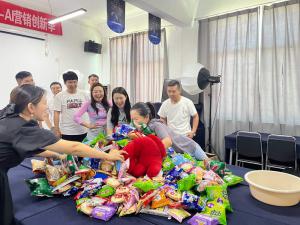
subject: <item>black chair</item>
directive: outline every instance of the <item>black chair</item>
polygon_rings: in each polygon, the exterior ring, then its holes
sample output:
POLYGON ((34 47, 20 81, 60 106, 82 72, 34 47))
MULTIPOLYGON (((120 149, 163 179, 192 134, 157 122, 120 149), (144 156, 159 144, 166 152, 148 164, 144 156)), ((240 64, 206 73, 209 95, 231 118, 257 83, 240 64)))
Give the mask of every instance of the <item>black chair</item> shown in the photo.
POLYGON ((249 164, 260 165, 263 170, 264 168, 264 164, 262 146, 261 136, 259 133, 255 132, 239 131, 238 133, 237 131, 236 144, 236 165, 239 166, 243 166, 245 162, 246 163, 249 164))
POLYGON ((276 135, 272 134, 268 136, 267 146, 266 159, 266 169, 269 170, 272 168, 280 169, 284 170, 290 168, 291 166, 296 172, 298 167, 297 162, 296 141, 296 137, 281 135, 276 135))

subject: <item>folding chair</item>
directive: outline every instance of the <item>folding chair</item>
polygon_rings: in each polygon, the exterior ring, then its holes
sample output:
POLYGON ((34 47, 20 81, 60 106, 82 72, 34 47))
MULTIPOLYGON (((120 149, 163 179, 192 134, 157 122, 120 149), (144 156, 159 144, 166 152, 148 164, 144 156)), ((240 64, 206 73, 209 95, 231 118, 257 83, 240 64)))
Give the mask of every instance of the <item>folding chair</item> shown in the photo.
POLYGON ((237 133, 236 142, 236 165, 238 166, 242 166, 245 164, 244 163, 257 165, 261 166, 261 169, 264 169, 264 164, 262 146, 261 136, 259 133, 255 132, 240 131, 237 133))
POLYGON ((267 170, 273 168, 285 170, 291 167, 292 167, 296 172, 298 167, 297 162, 296 142, 296 138, 292 136, 278 135, 276 135, 272 134, 268 136, 267 146, 266 161, 266 168, 267 170))

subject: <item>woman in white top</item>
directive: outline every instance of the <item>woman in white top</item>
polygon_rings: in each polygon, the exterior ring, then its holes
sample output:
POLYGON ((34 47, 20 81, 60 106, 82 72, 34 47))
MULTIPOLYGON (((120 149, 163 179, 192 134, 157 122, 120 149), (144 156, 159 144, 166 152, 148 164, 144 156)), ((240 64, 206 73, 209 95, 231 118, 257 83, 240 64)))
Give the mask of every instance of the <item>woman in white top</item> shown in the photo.
POLYGON ((111 135, 112 134, 115 127, 122 124, 129 124, 130 122, 130 112, 131 106, 130 102, 129 97, 126 91, 123 87, 117 87, 113 89, 112 94, 112 108, 108 110, 107 119, 107 135, 111 135))

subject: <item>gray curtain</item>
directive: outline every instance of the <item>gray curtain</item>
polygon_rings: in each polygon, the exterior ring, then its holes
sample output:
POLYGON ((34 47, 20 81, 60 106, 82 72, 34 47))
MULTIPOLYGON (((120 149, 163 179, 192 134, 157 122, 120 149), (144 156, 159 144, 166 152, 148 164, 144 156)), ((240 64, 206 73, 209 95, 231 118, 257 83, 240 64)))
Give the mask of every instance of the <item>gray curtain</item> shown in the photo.
POLYGON ((154 102, 160 101, 161 97, 164 79, 168 77, 168 65, 167 48, 166 33, 165 29, 162 29, 160 45, 153 45, 148 38, 148 32, 141 32, 110 39, 111 78, 111 84, 112 88, 116 86, 122 86, 127 89, 130 96, 131 102, 147 101, 154 102))
MULTIPOLYGON (((224 136, 238 130, 258 131, 282 134, 299 135, 299 111, 300 107, 299 96, 299 76, 300 72, 299 65, 299 1, 290 1, 289 4, 276 4, 261 11, 257 8, 206 20, 199 21, 198 61, 210 70, 212 75, 222 74, 221 84, 214 85, 212 93, 213 101, 212 107, 213 115, 213 133, 212 138, 214 148, 224 160, 224 136)), ((204 102, 205 106, 204 115, 206 129, 208 121, 208 90, 204 91, 204 102)))

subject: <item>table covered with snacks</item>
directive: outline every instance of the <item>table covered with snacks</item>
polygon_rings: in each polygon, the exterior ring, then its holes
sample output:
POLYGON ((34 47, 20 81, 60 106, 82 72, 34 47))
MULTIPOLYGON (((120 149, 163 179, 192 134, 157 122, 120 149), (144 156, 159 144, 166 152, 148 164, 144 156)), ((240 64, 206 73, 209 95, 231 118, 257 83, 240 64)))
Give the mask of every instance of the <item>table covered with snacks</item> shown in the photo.
MULTIPOLYGON (((148 225, 155 224, 160 225, 179 224, 176 220, 158 216, 143 214, 132 215, 121 217, 116 215, 110 220, 106 222, 90 218, 83 214, 76 211, 75 202, 69 197, 38 198, 30 196, 30 191, 23 180, 33 177, 31 166, 30 159, 26 159, 22 164, 14 168, 8 172, 15 210, 15 216, 19 224, 26 225, 40 225, 38 224, 49 225, 57 224, 64 225, 99 224, 103 223, 110 224, 143 224, 148 225)), ((228 189, 229 199, 234 212, 227 214, 227 224, 232 225, 244 224, 247 225, 273 225, 298 224, 300 220, 300 205, 289 207, 276 207, 267 205, 256 200, 251 195, 247 184, 245 181, 228 189)), ((249 170, 244 168, 228 165, 228 167, 235 175, 242 176, 249 170)), ((181 223, 187 224, 188 218, 181 223)))
POLYGON ((15 216, 18 223, 23 225, 54 224, 66 225, 106 223, 111 224, 177 224, 182 223, 191 225, 262 224, 297 224, 300 220, 300 205, 284 208, 269 206, 259 202, 251 197, 248 184, 242 179, 248 169, 232 166, 228 166, 223 162, 208 159, 197 160, 187 152, 177 152, 171 147, 166 150, 158 137, 146 126, 141 125, 142 131, 128 125, 123 125, 115 131, 111 137, 100 134, 92 140, 85 140, 84 143, 95 149, 102 151, 122 149, 125 155, 125 160, 114 162, 91 158, 79 158, 69 155, 58 160, 48 159, 26 159, 17 167, 8 172, 15 210, 15 216))

